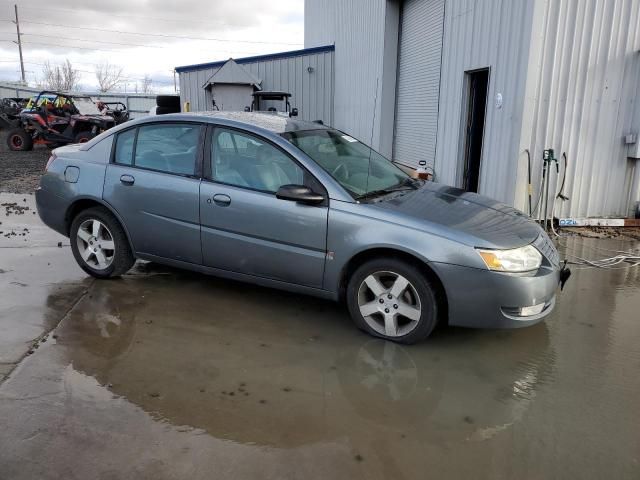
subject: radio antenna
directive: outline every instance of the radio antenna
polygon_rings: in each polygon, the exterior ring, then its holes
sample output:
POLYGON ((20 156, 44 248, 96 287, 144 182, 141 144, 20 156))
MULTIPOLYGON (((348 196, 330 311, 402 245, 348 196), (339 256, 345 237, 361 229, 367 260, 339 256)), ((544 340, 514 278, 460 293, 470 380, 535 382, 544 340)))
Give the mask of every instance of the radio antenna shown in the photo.
POLYGON ((366 188, 364 194, 368 194, 368 186, 371 169, 372 145, 373 140, 375 120, 376 118, 376 110, 378 93, 379 81, 379 76, 376 79, 376 86, 374 99, 373 112, 370 140, 369 146, 369 150, 368 168, 367 173, 366 188))

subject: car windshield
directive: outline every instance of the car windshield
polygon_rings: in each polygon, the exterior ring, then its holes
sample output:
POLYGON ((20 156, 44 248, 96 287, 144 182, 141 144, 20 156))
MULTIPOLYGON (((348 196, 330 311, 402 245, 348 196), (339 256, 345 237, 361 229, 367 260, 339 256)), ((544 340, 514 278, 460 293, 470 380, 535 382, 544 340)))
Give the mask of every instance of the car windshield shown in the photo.
POLYGON ((310 157, 332 176, 337 181, 356 199, 360 199, 397 190, 413 188, 410 177, 390 161, 369 147, 354 138, 339 131, 330 129, 290 132, 285 133, 284 137, 310 157))
POLYGON ((96 105, 91 98, 87 97, 73 97, 73 102, 80 114, 85 115, 99 115, 100 113, 96 105))

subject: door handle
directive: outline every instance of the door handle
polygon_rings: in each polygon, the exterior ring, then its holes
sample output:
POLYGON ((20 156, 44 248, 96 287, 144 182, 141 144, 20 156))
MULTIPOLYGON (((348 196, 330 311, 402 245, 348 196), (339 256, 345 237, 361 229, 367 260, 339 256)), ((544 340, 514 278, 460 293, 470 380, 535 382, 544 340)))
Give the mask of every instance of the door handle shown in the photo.
POLYGON ((217 194, 213 196, 213 201, 216 205, 225 207, 231 204, 231 199, 228 195, 224 194, 217 194))
POLYGON ((122 175, 120 178, 121 183, 128 186, 133 185, 135 181, 134 177, 130 175, 122 175))

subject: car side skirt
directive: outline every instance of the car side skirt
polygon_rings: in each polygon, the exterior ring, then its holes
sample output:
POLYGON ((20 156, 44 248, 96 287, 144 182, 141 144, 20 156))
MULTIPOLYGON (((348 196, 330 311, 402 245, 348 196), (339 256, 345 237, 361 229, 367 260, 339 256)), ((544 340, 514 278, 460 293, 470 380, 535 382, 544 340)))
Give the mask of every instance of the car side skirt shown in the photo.
POLYGON ((148 254, 136 252, 136 258, 170 266, 214 276, 243 282, 271 288, 309 295, 329 300, 338 301, 338 296, 337 292, 331 292, 326 290, 293 284, 281 281, 245 274, 210 267, 148 254))

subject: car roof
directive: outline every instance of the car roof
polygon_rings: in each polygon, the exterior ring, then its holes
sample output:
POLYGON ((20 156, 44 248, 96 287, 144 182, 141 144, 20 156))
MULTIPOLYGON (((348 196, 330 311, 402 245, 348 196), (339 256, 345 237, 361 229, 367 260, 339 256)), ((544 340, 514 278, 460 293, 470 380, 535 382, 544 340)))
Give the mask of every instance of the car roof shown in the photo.
MULTIPOLYGON (((330 128, 318 123, 301 120, 281 115, 277 113, 259 112, 242 112, 220 111, 214 111, 212 112, 194 112, 144 117, 140 123, 155 121, 198 120, 214 123, 216 119, 226 120, 237 124, 257 127, 278 134, 295 131, 327 129, 330 128)), ((128 122, 129 126, 133 124, 128 122)))

